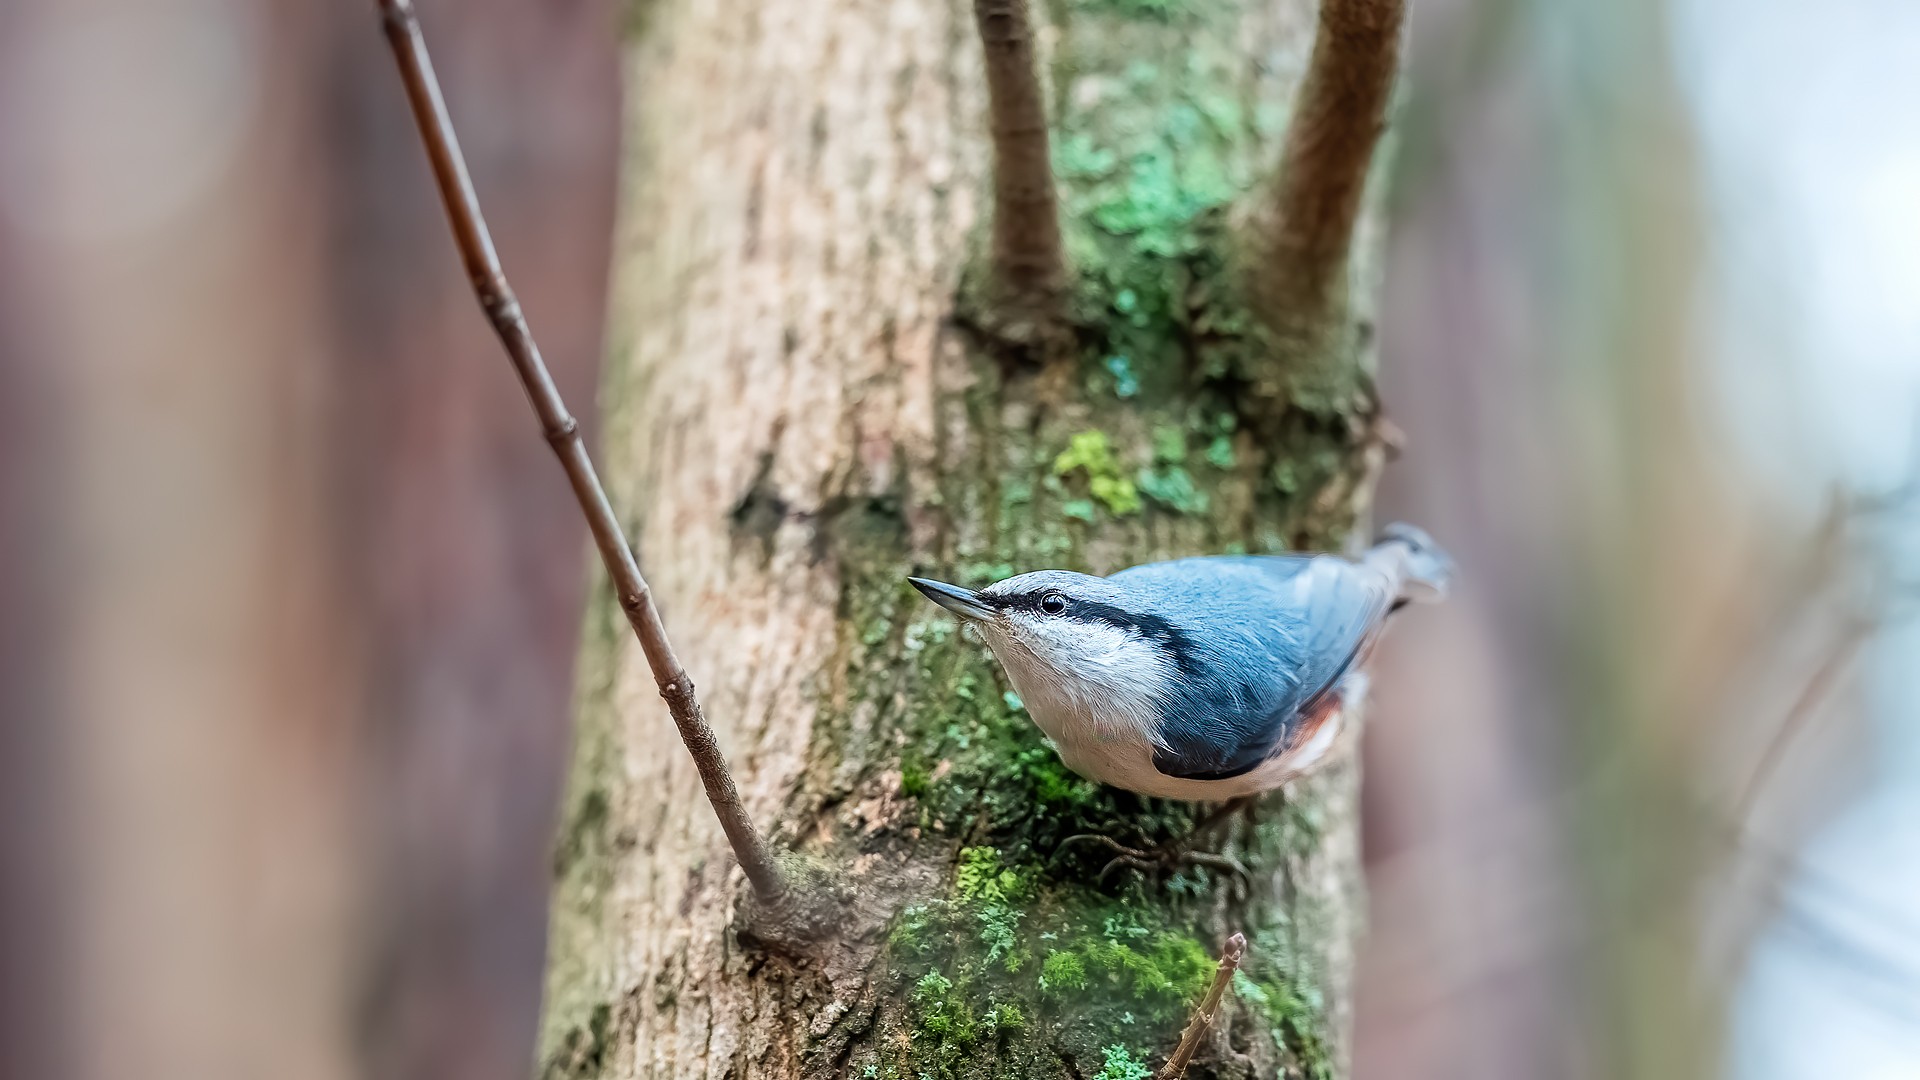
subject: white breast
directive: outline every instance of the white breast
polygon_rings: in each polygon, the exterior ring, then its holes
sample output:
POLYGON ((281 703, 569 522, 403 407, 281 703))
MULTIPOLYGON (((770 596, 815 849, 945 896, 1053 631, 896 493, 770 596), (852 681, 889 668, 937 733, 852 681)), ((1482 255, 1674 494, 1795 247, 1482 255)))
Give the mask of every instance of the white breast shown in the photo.
POLYGON ((1164 775, 1154 765, 1150 744, 1084 743, 1073 744, 1056 739, 1064 764, 1087 778, 1146 795, 1192 801, 1216 802, 1273 790, 1331 759, 1351 738, 1346 708, 1336 709, 1308 742, 1241 775, 1223 780, 1192 780, 1164 775))
POLYGON ((1100 624, 1061 624, 1062 641, 1026 640, 990 630, 986 636, 1035 722, 1057 743, 1142 743, 1150 747, 1158 729, 1159 708, 1173 676, 1171 664, 1151 642, 1121 628, 1100 624))
POLYGON ((1166 776, 1152 763, 1159 729, 1160 706, 1174 676, 1170 662, 1150 642, 1117 627, 1080 624, 1071 652, 1038 648, 1003 634, 989 633, 989 640, 1031 717, 1054 744, 1064 764, 1086 778, 1147 795, 1197 801, 1218 801, 1273 789, 1326 759, 1346 729, 1344 709, 1330 717, 1310 742, 1243 775, 1226 780, 1198 781, 1166 776), (1051 662, 1053 655, 1071 656, 1070 666, 1051 662))

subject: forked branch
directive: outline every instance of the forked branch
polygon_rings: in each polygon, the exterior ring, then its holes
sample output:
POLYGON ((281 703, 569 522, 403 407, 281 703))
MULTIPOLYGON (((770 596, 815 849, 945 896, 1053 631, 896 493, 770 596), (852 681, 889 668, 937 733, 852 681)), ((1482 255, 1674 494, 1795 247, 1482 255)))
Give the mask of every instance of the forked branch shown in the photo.
POLYGON ((1214 1019, 1235 972, 1244 956, 1247 945, 1244 935, 1235 932, 1226 942, 1212 985, 1195 1011, 1175 1050, 1158 1074, 1156 1080, 1180 1080, 1214 1019))
POLYGON ((481 306, 503 344, 550 444, 566 473, 621 604, 728 839, 756 893, 763 900, 778 901, 786 892, 784 876, 746 813, 724 757, 698 703, 692 682, 677 659, 646 584, 594 469, 575 420, 566 409, 498 260, 435 76, 411 0, 376 0, 465 268, 481 306))
POLYGON ((984 53, 994 160, 994 199, 992 226, 992 269, 1006 300, 1039 315, 1058 300, 1064 272, 1057 194, 1051 168, 1049 136, 1045 105, 1038 76, 1027 0, 973 0, 976 22, 984 53))
POLYGON ((1279 331, 1313 337, 1346 316, 1346 282, 1351 244, 1373 153, 1383 131, 1398 66, 1405 0, 1322 0, 1308 69, 1297 96, 1270 204, 1260 211, 1252 286, 1256 301, 1279 331))

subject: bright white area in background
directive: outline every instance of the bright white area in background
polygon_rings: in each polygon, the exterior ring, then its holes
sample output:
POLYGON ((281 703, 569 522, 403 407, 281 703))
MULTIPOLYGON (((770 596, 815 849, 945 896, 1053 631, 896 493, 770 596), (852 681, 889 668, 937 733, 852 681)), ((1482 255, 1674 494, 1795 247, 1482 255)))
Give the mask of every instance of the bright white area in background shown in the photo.
MULTIPOLYGON (((1749 470, 1778 497, 1814 517, 1833 483, 1858 493, 1887 493, 1920 476, 1920 144, 1920 2, 1902 0, 1679 0, 1675 58, 1699 128, 1713 262, 1709 326, 1719 416, 1749 470)), ((1763 932, 1734 1004, 1727 1062, 1736 1080, 1872 1080, 1920 1077, 1920 627, 1911 622, 1887 629, 1864 656, 1864 686, 1877 748, 1871 784, 1808 844, 1779 914, 1763 932)), ((1908 580, 1920 580, 1920 512, 1884 522, 1886 551, 1908 580)))
POLYGON ((1920 404, 1920 5, 1906 0, 1681 0, 1675 59, 1698 124, 1716 275, 1714 335, 1728 428, 1763 476, 1776 477, 1784 495, 1817 504, 1835 477, 1861 489, 1889 489, 1907 480, 1914 467, 1915 423, 1920 404))

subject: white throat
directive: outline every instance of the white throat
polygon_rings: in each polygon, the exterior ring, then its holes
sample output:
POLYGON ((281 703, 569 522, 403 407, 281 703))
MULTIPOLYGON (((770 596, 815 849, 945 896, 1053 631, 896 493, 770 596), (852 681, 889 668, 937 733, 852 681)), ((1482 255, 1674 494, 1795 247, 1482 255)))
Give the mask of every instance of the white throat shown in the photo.
POLYGON ((1158 741, 1159 706, 1169 692, 1176 673, 1160 648, 1137 633, 1102 622, 1064 621, 1030 633, 1010 633, 998 627, 986 627, 986 637, 1036 724, 1061 747, 1062 754, 1073 764, 1069 745, 1121 742, 1136 745, 1158 741))

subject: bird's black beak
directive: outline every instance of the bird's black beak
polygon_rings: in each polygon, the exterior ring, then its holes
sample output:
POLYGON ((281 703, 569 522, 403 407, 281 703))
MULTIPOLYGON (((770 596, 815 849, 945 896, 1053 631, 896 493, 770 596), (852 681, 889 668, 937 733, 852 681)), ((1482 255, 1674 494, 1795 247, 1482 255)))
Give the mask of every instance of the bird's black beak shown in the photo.
POLYGON ((983 601, 976 592, 948 584, 928 579, 909 577, 910 583, 929 599, 965 619, 975 621, 987 620, 995 615, 995 609, 983 601))

